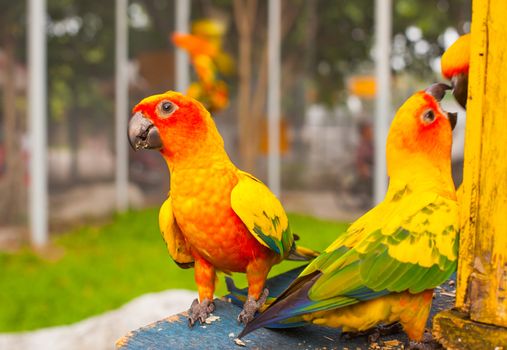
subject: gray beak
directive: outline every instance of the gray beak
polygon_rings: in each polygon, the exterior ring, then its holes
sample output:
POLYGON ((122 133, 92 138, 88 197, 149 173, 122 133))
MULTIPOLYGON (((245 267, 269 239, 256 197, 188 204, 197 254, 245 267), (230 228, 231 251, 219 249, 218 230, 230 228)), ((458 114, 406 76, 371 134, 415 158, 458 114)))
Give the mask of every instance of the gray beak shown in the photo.
MULTIPOLYGON (((442 100, 445 95, 446 91, 452 89, 452 87, 446 84, 441 83, 437 83, 433 84, 424 91, 432 96, 439 102, 442 100)), ((457 113, 447 112, 446 112, 448 120, 449 120, 452 130, 454 129, 457 123, 457 113)))
POLYGON ((136 112, 132 117, 129 123, 128 128, 128 135, 130 144, 135 151, 142 149, 162 149, 162 144, 159 132, 153 123, 148 119, 144 117, 142 113, 136 112))
POLYGON ((452 80, 453 90, 453 94, 459 104, 465 109, 466 109, 467 102, 468 78, 468 74, 460 74, 458 75, 453 77, 452 80))
POLYGON ((425 92, 432 96, 439 102, 442 100, 445 95, 446 91, 452 89, 452 87, 446 84, 440 83, 434 83, 425 90, 425 92))

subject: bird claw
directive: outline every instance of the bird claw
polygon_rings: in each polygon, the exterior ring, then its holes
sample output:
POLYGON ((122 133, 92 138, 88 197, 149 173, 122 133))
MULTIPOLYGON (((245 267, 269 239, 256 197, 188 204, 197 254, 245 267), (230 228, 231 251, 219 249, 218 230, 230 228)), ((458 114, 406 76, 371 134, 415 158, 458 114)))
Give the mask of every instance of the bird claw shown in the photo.
POLYGON ((237 318, 239 323, 245 325, 249 323, 253 319, 255 314, 262 306, 265 302, 269 294, 268 289, 264 289, 263 293, 261 295, 258 300, 254 300, 253 298, 249 297, 245 303, 243 309, 237 318))
POLYGON ((215 306, 213 302, 208 299, 204 299, 200 304, 197 298, 192 303, 190 308, 188 312, 188 324, 191 329, 198 320, 202 325, 210 314, 212 312, 215 310, 215 306))

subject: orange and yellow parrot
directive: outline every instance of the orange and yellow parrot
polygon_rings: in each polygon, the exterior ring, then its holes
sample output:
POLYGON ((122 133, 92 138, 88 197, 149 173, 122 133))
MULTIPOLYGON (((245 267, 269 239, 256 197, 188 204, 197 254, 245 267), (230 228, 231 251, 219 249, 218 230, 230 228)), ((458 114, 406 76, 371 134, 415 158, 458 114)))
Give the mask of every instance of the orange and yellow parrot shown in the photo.
POLYGON ((302 260, 315 256, 315 252, 305 249, 295 250, 294 237, 290 229, 287 216, 280 202, 263 183, 251 175, 238 169, 230 160, 224 148, 224 143, 208 111, 196 100, 178 93, 170 91, 165 93, 148 97, 135 106, 129 125, 128 136, 133 149, 158 149, 166 162, 171 174, 170 194, 160 209, 159 222, 161 232, 171 257, 182 268, 194 267, 199 299, 194 301, 189 311, 189 321, 190 327, 198 320, 202 323, 214 309, 213 298, 217 271, 246 273, 248 284, 248 297, 237 320, 246 324, 265 301, 268 292, 264 287, 266 278, 272 266, 287 258, 302 260))
POLYGON ((434 84, 425 91, 420 91, 408 99, 398 111, 392 123, 387 140, 387 160, 390 183, 384 201, 368 212, 352 224, 345 234, 341 234, 320 256, 315 259, 265 311, 253 319, 242 331, 241 337, 261 327, 287 327, 300 325, 306 322, 340 328, 345 332, 357 332, 367 330, 379 324, 392 324, 399 321, 411 340, 421 341, 430 310, 434 288, 448 279, 456 269, 458 241, 458 209, 453 181, 451 175, 451 159, 452 129, 456 122, 456 115, 444 112, 439 103, 449 86, 442 84, 434 84))
POLYGON ((471 34, 466 34, 462 36, 447 49, 442 56, 441 61, 441 70, 444 77, 451 80, 453 88, 453 94, 462 107, 466 109, 468 86, 468 81, 470 58, 470 48, 471 34))
POLYGON ((230 75, 234 69, 232 59, 222 49, 222 39, 225 29, 223 25, 217 21, 206 19, 193 22, 192 29, 192 34, 174 33, 171 39, 174 45, 186 51, 189 55, 197 76, 199 82, 193 82, 188 89, 187 94, 203 103, 210 112, 217 112, 226 108, 229 102, 229 96, 227 84, 218 77, 219 73, 226 75, 230 75))

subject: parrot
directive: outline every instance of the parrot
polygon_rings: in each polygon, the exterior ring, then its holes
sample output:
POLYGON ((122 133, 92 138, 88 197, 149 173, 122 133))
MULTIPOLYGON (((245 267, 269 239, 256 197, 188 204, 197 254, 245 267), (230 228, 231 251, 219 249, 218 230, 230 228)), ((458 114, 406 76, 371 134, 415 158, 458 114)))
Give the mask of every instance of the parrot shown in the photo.
POLYGON ((458 245, 458 209, 451 171, 452 128, 456 125, 457 114, 443 111, 439 103, 450 86, 438 83, 411 96, 398 110, 391 124, 386 145, 386 157, 390 182, 384 200, 357 220, 322 253, 309 264, 278 298, 246 325, 238 339, 261 327, 279 328, 299 326, 306 323, 341 328, 344 333, 364 332, 378 325, 395 325, 398 321, 412 341, 421 341, 432 303, 433 289, 448 279, 456 269, 458 245))
POLYGON ((191 83, 188 89, 187 94, 203 103, 210 112, 217 112, 223 110, 229 105, 229 94, 228 87, 225 81, 219 79, 219 75, 231 75, 234 71, 234 63, 231 57, 222 50, 222 41, 225 31, 225 27, 219 21, 208 19, 196 20, 192 25, 192 33, 172 33, 171 40, 174 45, 186 51, 189 55, 199 81, 191 83))
POLYGON ((159 227, 171 258, 182 268, 194 267, 194 275, 199 297, 191 305, 188 316, 190 328, 199 320, 202 324, 215 308, 213 299, 217 271, 228 273, 237 272, 246 273, 248 284, 248 297, 238 318, 239 322, 246 324, 263 304, 269 291, 264 288, 266 279, 271 267, 284 259, 295 260, 309 260, 319 254, 310 249, 295 246, 295 237, 290 228, 287 216, 279 200, 262 182, 250 174, 240 170, 232 163, 224 148, 224 143, 209 112, 195 99, 174 91, 170 91, 142 99, 133 109, 133 115, 129 122, 128 131, 129 140, 134 150, 145 149, 154 149, 159 151, 166 162, 170 173, 170 192, 159 212, 159 227))
POLYGON ((470 58, 470 50, 471 34, 469 33, 458 38, 444 53, 441 58, 441 70, 444 77, 451 80, 453 88, 453 95, 461 106, 466 109, 468 88, 468 81, 470 58))
MULTIPOLYGON (((469 33, 459 37, 443 54, 441 60, 441 70, 444 77, 451 80, 453 88, 453 94, 457 102, 465 109, 467 105, 468 91, 468 74, 469 76, 471 34, 469 33)), ((463 197, 463 186, 459 186, 457 193, 458 202, 460 202, 463 197)))

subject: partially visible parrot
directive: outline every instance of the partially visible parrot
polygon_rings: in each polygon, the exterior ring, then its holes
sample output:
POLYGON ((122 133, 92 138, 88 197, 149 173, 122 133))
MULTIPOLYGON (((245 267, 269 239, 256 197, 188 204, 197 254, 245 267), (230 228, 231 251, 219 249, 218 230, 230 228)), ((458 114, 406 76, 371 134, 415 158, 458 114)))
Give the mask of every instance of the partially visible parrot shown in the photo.
POLYGON ((296 251, 294 240, 285 211, 277 198, 263 183, 251 175, 238 169, 230 160, 224 148, 224 143, 209 113, 198 101, 176 92, 169 91, 162 94, 147 97, 134 107, 128 130, 129 141, 134 149, 158 149, 166 162, 171 174, 170 194, 160 209, 159 220, 160 229, 171 257, 182 268, 194 267, 199 299, 194 301, 189 311, 189 325, 191 326, 198 320, 202 323, 214 309, 213 298, 217 271, 246 273, 248 284, 248 297, 237 320, 246 324, 263 304, 269 292, 264 287, 266 278, 272 266, 287 258, 294 260, 308 260, 318 255, 313 251, 299 247, 296 251))
POLYGON ((441 70, 444 77, 451 80, 453 88, 453 94, 461 106, 466 109, 468 86, 468 81, 470 58, 470 45, 471 37, 470 33, 458 38, 443 54, 441 60, 441 70))
POLYGON ((222 40, 225 30, 224 26, 219 21, 208 19, 203 19, 194 22, 192 26, 192 34, 174 33, 171 38, 173 44, 187 52, 197 75, 198 81, 191 84, 186 94, 200 101, 204 104, 207 109, 212 112, 217 112, 227 107, 229 103, 229 94, 227 84, 218 77, 221 75, 230 75, 234 70, 234 66, 232 58, 222 50, 222 40))
POLYGON ((387 141, 387 163, 390 180, 388 191, 383 201, 356 221, 343 233, 293 281, 287 289, 264 311, 247 324, 239 338, 261 327, 284 327, 299 326, 303 322, 339 328, 344 332, 358 332, 367 330, 379 324, 392 324, 399 322, 411 340, 421 341, 432 303, 433 289, 448 279, 456 269, 458 244, 458 210, 454 185, 451 175, 451 158, 452 130, 456 123, 456 115, 442 110, 439 104, 449 86, 442 84, 434 84, 426 90, 418 92, 409 98, 398 111, 391 125, 387 141))

